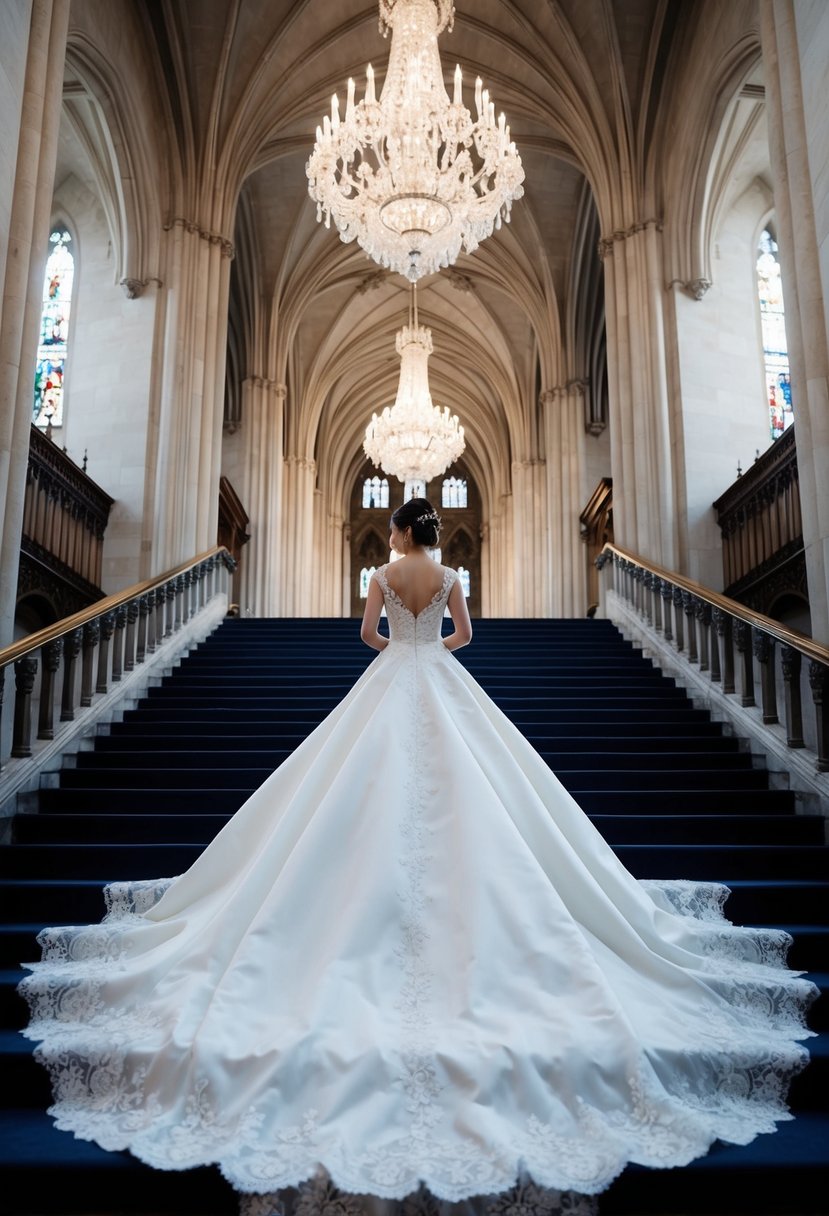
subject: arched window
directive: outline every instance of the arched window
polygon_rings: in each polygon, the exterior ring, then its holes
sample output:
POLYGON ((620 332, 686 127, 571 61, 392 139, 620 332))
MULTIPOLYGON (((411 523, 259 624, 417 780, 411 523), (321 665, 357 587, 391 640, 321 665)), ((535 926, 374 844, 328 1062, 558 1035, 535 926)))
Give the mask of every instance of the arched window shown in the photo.
POLYGON ((362 508, 389 508, 389 487, 387 479, 376 476, 365 480, 363 487, 362 508))
POLYGON ((404 502, 407 502, 413 498, 426 498, 426 481, 419 479, 410 479, 405 481, 404 486, 404 502))
POLYGON ((456 569, 462 586, 465 597, 469 597, 471 589, 470 576, 469 570, 462 566, 460 566, 456 569))
POLYGON ((759 242, 756 268, 757 284, 760 306, 766 389, 770 414, 770 428, 772 439, 777 439, 793 421, 789 364, 785 326, 780 264, 777 256, 778 246, 769 229, 764 229, 759 242))
POLYGON ((372 576, 375 571, 376 567, 373 566, 369 567, 363 567, 360 572, 359 589, 359 595, 361 599, 366 599, 368 595, 369 584, 372 576))
POLYGON ((465 479, 455 477, 445 478, 442 484, 442 508, 466 508, 468 504, 467 499, 467 484, 465 479))
POLYGON ((33 417, 34 424, 45 430, 63 425, 63 410, 64 376, 67 353, 69 321, 74 272, 74 259, 70 251, 71 235, 66 230, 52 232, 50 238, 53 249, 47 261, 44 281, 43 302, 35 378, 33 417))

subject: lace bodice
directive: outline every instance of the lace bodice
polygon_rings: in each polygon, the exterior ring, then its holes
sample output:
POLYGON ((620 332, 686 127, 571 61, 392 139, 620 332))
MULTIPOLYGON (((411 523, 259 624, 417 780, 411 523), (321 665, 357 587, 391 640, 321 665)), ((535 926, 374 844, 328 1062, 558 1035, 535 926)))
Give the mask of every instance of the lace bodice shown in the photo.
POLYGON ((441 586, 427 606, 415 616, 389 584, 386 576, 387 564, 378 568, 373 576, 377 581, 383 593, 390 630, 390 639, 395 642, 406 642, 421 645, 438 641, 441 635, 441 625, 451 589, 458 577, 457 572, 451 568, 445 567, 441 586))

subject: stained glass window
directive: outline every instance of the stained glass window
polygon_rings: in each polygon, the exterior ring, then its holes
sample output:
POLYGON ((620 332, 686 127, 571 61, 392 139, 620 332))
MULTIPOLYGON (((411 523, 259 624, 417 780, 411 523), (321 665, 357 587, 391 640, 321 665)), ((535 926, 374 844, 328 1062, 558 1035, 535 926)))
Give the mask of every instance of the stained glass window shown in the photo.
POLYGON ((793 421, 789 362, 787 348, 780 264, 777 256, 778 246, 767 228, 760 238, 756 268, 760 304, 766 391, 769 405, 771 438, 777 439, 793 421))
POLYGON ((57 427, 63 424, 63 394, 70 311, 74 272, 74 259, 70 250, 71 236, 68 231, 53 231, 49 239, 53 247, 46 264, 40 334, 37 356, 33 418, 34 424, 45 430, 48 426, 57 427))
POLYGON ((387 479, 376 476, 372 478, 368 478, 364 481, 362 502, 363 508, 389 508, 389 487, 387 479))
POLYGON ((466 479, 451 477, 444 479, 442 486, 442 508, 467 508, 467 484, 466 479))

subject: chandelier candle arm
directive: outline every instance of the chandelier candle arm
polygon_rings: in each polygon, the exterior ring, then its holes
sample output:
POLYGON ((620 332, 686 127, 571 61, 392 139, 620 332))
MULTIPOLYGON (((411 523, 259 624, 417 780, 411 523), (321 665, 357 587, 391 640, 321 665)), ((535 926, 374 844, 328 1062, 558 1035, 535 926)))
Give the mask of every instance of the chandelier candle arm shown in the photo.
POLYGON ((392 35, 388 67, 380 98, 376 99, 373 66, 368 64, 365 97, 356 103, 354 80, 348 80, 345 114, 341 119, 337 94, 332 97, 331 116, 325 116, 307 165, 310 195, 317 203, 317 217, 329 227, 332 219, 345 243, 355 240, 373 260, 413 281, 454 263, 462 250, 470 253, 509 217, 512 203, 523 195, 524 170, 503 113, 496 120, 494 103, 478 78, 475 87, 476 120, 463 105, 461 67, 456 64, 452 101, 444 85, 437 40, 440 32, 450 24, 455 12, 449 0, 380 0, 381 29, 391 27, 392 35))

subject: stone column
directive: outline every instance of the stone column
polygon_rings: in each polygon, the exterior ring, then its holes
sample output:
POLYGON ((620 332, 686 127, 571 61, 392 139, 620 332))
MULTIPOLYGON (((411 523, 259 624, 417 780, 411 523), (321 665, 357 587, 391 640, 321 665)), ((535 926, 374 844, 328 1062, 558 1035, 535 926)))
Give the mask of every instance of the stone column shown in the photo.
POLYGON ((251 520, 251 536, 245 550, 240 607, 242 615, 269 616, 279 615, 281 599, 280 585, 283 473, 283 418, 286 386, 260 377, 253 377, 244 381, 242 387, 242 422, 245 458, 242 495, 251 520))
POLYGON ((825 57, 829 50, 829 12, 824 5, 794 6, 791 0, 760 0, 761 30, 771 163, 775 185, 775 199, 796 434, 799 484, 813 638, 829 645, 829 492, 826 485, 829 466, 829 344, 827 302, 829 298, 829 137, 825 101, 825 57), (815 88, 816 73, 823 86, 815 88))
POLYGON ((484 552, 487 558, 487 569, 485 586, 488 590, 488 607, 484 610, 489 615, 497 617, 511 617, 516 615, 517 589, 515 583, 515 575, 513 511, 513 494, 503 494, 499 500, 494 500, 498 507, 497 513, 492 514, 486 524, 482 549, 482 569, 484 552))
POLYGON ((490 523, 483 522, 480 526, 480 611, 481 617, 495 617, 496 613, 494 596, 492 596, 492 564, 490 560, 490 523))
MULTIPOLYGON (((342 604, 343 568, 344 549, 343 538, 345 523, 343 517, 327 509, 322 492, 317 490, 315 508, 320 514, 320 543, 314 559, 323 576, 318 580, 319 594, 316 604, 317 614, 323 616, 343 616, 342 604)), ((344 615, 350 615, 350 609, 344 615)))
POLYGON ((529 459, 522 461, 514 461, 512 465, 512 564, 515 593, 514 614, 523 617, 537 617, 545 615, 550 566, 548 550, 549 524, 547 502, 545 461, 529 459))
POLYGON ((547 562, 551 575, 545 608, 546 614, 555 617, 583 616, 586 608, 586 584, 583 547, 580 539, 579 518, 583 505, 584 455, 584 381, 573 380, 562 386, 543 392, 539 400, 547 460, 547 518, 549 556, 547 562))
POLYGON ((679 569, 680 554, 678 528, 677 477, 666 373, 660 224, 649 218, 599 242, 605 266, 606 310, 612 476, 613 480, 614 534, 620 545, 673 571, 679 569))
POLYGON ((341 606, 338 614, 347 617, 351 615, 351 590, 350 585, 353 574, 351 566, 351 526, 349 522, 343 521, 340 538, 341 548, 340 579, 340 602, 341 606))
POLYGON ((314 460, 304 456, 292 455, 285 460, 283 506, 283 534, 282 589, 280 616, 308 616, 312 610, 312 585, 314 525, 314 495, 316 476, 316 465, 314 460))
POLYGON ((336 564, 339 554, 329 547, 330 524, 323 494, 319 488, 315 488, 312 497, 313 523, 312 556, 311 566, 312 578, 311 597, 307 611, 308 615, 318 616, 327 614, 323 605, 330 602, 330 593, 332 569, 336 564))
POLYGON ((26 65, 16 74, 10 70, 6 79, 19 89, 15 107, 3 103, 7 119, 20 115, 17 136, 11 128, 0 152, 0 169, 11 184, 7 251, 2 266, 2 302, 0 306, 0 511, 0 646, 11 643, 13 637, 24 498, 33 405, 34 377, 53 191, 62 100, 62 84, 70 0, 32 0, 29 24, 17 14, 3 15, 0 23, 10 67, 15 56, 26 65))
POLYGON ((167 224, 168 294, 162 358, 163 366, 154 498, 153 571, 158 573, 214 545, 217 537, 219 480, 220 476, 230 259, 234 250, 228 239, 192 221, 177 218, 167 224))

